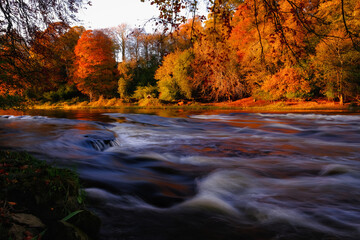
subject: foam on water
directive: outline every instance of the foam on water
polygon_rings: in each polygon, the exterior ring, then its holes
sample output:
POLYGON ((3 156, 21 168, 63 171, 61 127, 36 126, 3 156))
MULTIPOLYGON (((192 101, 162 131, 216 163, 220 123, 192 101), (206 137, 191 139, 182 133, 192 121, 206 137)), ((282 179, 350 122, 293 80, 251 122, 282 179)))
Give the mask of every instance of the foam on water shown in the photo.
POLYGON ((346 237, 360 237, 360 233, 359 228, 360 224, 360 211, 359 206, 360 192, 357 186, 360 182, 360 176, 314 177, 306 177, 290 179, 256 178, 240 169, 234 170, 224 170, 216 171, 200 181, 198 185, 199 191, 195 197, 178 206, 179 207, 202 208, 208 211, 221 212, 227 214, 236 216, 243 224, 255 222, 263 224, 280 224, 285 223, 308 228, 330 234, 340 235, 346 237), (354 202, 340 207, 339 203, 345 200, 354 202))
POLYGON ((134 207, 146 209, 158 209, 153 206, 144 202, 144 201, 137 197, 129 195, 125 195, 121 196, 114 194, 102 189, 98 188, 88 188, 84 189, 88 201, 97 202, 97 204, 107 205, 111 206, 115 206, 115 207, 120 205, 124 208, 126 208, 133 209, 134 207))

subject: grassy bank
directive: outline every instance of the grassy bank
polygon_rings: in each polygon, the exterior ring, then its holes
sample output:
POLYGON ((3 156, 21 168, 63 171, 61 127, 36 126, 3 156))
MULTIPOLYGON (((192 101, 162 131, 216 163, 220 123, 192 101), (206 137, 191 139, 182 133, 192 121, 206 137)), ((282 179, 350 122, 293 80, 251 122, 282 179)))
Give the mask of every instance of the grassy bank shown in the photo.
MULTIPOLYGON (((81 190, 78 177, 72 170, 53 167, 47 164, 43 161, 38 160, 26 153, 0 150, 0 239, 39 239, 40 235, 44 235, 42 239, 60 239, 54 236, 55 232, 66 224, 63 220, 69 221, 69 216, 74 219, 82 214, 84 195, 81 190)), ((72 239, 70 235, 76 234, 69 228, 76 228, 68 225, 69 230, 61 230, 63 234, 67 234, 67 239, 72 239)), ((97 219, 94 215, 92 218, 97 219)))
POLYGON ((167 109, 204 109, 208 110, 215 109, 231 109, 257 111, 275 111, 282 110, 286 111, 297 110, 360 110, 360 103, 353 102, 341 105, 337 102, 324 100, 325 99, 314 99, 307 101, 272 101, 256 100, 252 97, 230 102, 207 103, 203 103, 191 101, 181 101, 165 102, 153 98, 141 100, 137 102, 127 102, 120 99, 112 98, 114 99, 105 99, 101 98, 96 101, 90 102, 85 101, 83 102, 75 102, 71 101, 52 103, 48 102, 44 103, 36 103, 30 107, 36 109, 110 109, 133 108, 167 109))

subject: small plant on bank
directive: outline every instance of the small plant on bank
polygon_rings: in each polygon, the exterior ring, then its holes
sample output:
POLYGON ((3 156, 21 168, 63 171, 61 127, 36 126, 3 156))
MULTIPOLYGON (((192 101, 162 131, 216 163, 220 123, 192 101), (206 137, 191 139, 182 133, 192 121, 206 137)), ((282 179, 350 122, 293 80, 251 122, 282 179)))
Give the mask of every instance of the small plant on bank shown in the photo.
MULTIPOLYGON (((46 226, 51 226, 70 214, 84 207, 84 192, 81 190, 77 174, 68 169, 57 168, 49 165, 46 162, 38 160, 26 153, 22 152, 15 152, 0 150, 0 206, 0 235, 1 239, 12 239, 14 233, 13 229, 17 224, 13 216, 18 213, 31 216, 40 219, 46 226)), ((33 232, 29 235, 35 236, 45 229, 43 228, 33 232)), ((30 231, 27 230, 22 233, 25 236, 30 231)))

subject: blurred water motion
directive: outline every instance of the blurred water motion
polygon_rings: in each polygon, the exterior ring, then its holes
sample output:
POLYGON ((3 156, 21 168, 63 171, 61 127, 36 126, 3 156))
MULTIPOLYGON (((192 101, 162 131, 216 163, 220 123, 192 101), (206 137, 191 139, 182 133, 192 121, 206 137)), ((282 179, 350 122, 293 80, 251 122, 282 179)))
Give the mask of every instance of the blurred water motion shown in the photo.
POLYGON ((45 112, 29 115, 5 114, 0 117, 0 147, 29 151, 41 158, 65 166, 77 169, 84 183, 91 208, 101 216, 103 221, 101 239, 360 239, 360 115, 341 114, 259 113, 217 113, 183 112, 172 118, 170 113, 153 114, 97 112, 73 112, 45 112))

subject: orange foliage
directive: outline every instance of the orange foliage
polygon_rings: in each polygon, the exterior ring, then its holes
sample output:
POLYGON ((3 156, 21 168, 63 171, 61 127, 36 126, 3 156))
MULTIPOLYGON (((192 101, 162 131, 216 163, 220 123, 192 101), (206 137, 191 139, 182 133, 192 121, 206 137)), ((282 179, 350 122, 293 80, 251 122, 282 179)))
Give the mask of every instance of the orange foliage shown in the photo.
POLYGON ((199 92, 202 95, 208 100, 213 100, 217 101, 222 100, 232 100, 241 98, 247 94, 247 88, 241 76, 241 67, 237 61, 234 49, 226 42, 219 42, 214 45, 211 41, 205 40, 195 43, 194 48, 195 58, 192 65, 193 71, 192 84, 199 92))
POLYGON ((189 48, 194 40, 198 39, 202 36, 203 28, 199 19, 200 18, 196 18, 194 19, 190 19, 184 24, 180 25, 179 29, 176 30, 173 34, 174 39, 176 44, 175 48, 177 48, 183 50, 189 48))
POLYGON ((116 90, 117 83, 116 78, 116 64, 114 52, 114 48, 112 40, 101 31, 96 31, 88 30, 82 34, 75 49, 76 60, 75 64, 74 81, 77 87, 81 92, 90 96, 90 98, 94 97, 98 97, 102 95, 107 96, 111 96, 116 90))
POLYGON ((305 95, 310 92, 311 89, 309 84, 299 73, 296 69, 292 68, 284 68, 274 75, 266 80, 263 85, 261 89, 266 92, 270 94, 272 100, 275 100, 287 98, 289 99, 296 98, 301 98, 305 95))
POLYGON ((229 43, 234 47, 238 49, 237 52, 240 61, 248 58, 250 53, 249 48, 245 48, 250 44, 254 44, 256 40, 256 33, 255 29, 253 25, 253 11, 251 10, 249 5, 244 3, 239 6, 234 14, 234 27, 232 31, 231 35, 229 39, 229 43))

